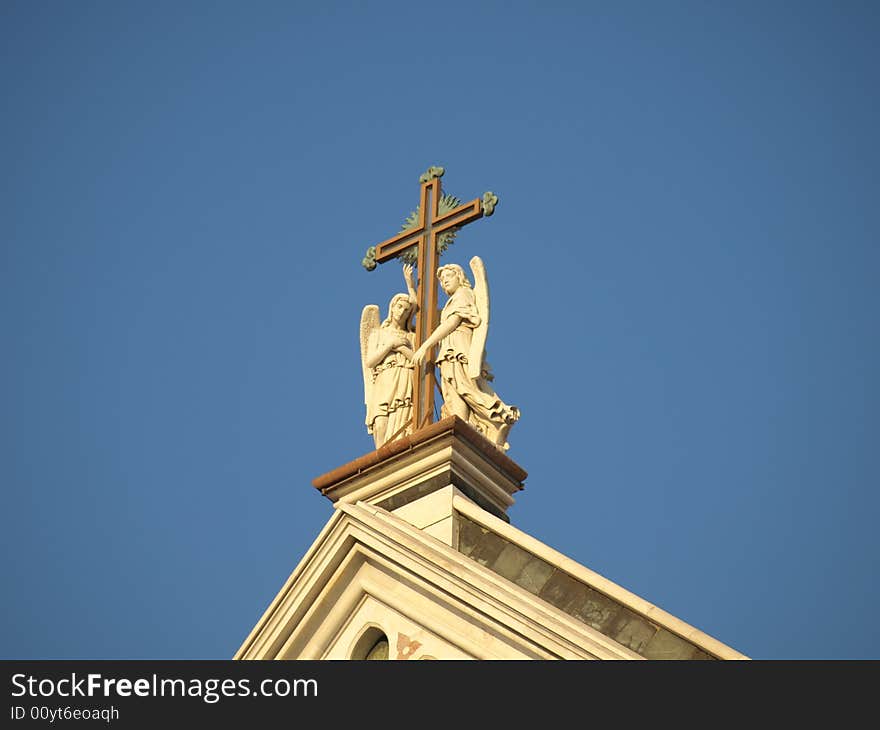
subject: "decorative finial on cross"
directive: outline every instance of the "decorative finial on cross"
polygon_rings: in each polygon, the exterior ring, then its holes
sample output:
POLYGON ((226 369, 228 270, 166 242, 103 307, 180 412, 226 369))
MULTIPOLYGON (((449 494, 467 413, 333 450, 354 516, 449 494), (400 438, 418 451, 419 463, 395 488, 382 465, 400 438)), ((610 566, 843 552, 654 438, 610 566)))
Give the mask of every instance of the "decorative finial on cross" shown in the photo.
POLYGON ((442 177, 445 172, 445 168, 438 166, 430 166, 427 171, 420 176, 419 181, 421 183, 426 183, 435 178, 442 177))

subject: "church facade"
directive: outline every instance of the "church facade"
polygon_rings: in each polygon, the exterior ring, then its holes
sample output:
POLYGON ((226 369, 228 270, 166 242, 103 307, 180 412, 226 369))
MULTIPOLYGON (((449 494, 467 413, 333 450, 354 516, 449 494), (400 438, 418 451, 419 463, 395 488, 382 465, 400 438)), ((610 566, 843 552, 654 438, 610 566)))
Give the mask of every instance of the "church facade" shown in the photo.
POLYGON ((507 513, 515 493, 523 488, 526 472, 463 420, 452 416, 390 443, 314 480, 313 485, 333 502, 335 512, 237 652, 234 659, 390 659, 565 659, 698 660, 749 659, 744 655, 510 525, 507 513))

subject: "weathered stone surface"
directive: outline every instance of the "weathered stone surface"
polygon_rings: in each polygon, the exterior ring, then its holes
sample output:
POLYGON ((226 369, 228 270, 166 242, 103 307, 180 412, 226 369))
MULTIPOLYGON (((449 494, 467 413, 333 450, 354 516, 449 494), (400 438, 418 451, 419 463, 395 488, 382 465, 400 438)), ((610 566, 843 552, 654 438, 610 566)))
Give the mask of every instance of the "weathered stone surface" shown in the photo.
POLYGON ((480 539, 487 531, 461 515, 457 513, 458 531, 457 535, 456 550, 466 556, 470 556, 473 551, 476 547, 480 539))
POLYGON ((612 638, 636 652, 642 654, 645 647, 658 631, 658 627, 630 611, 624 610, 621 615, 614 629, 612 638))
POLYGON ((530 561, 525 566, 515 582, 523 588, 533 594, 538 595, 552 574, 554 567, 542 559, 532 556, 530 561))
POLYGON ((507 543, 493 564, 489 566, 495 572, 513 582, 517 582, 518 577, 526 565, 533 557, 530 553, 511 543, 507 543))
POLYGON ((590 588, 586 588, 586 596, 581 604, 576 606, 570 611, 571 615, 605 634, 610 635, 611 628, 617 621, 622 609, 619 604, 600 593, 590 588))
POLYGON ((538 595, 575 618, 607 634, 622 608, 618 604, 572 577, 566 573, 556 569, 538 595))
POLYGON ((553 566, 529 552, 513 544, 459 515, 458 551, 473 558, 476 553, 480 556, 479 562, 533 594, 537 595, 544 586, 554 570, 553 566))
POLYGON ((694 644, 667 630, 661 628, 640 614, 516 544, 459 514, 458 550, 462 553, 578 620, 602 633, 647 659, 716 659, 712 655, 698 648, 694 644))
POLYGON ((693 658, 695 647, 683 639, 662 628, 647 645, 641 653, 648 659, 665 660, 687 660, 693 658))
POLYGON ((592 624, 586 617, 592 612, 584 607, 589 597, 589 591, 588 587, 564 572, 556 568, 540 592, 538 596, 585 623, 592 624))
POLYGON ((716 659, 679 636, 659 627, 648 619, 534 554, 459 514, 459 551, 580 621, 648 659, 716 659))
POLYGON ((508 542, 493 532, 481 527, 466 519, 461 519, 459 526, 459 551, 482 565, 489 567, 493 565, 508 542))

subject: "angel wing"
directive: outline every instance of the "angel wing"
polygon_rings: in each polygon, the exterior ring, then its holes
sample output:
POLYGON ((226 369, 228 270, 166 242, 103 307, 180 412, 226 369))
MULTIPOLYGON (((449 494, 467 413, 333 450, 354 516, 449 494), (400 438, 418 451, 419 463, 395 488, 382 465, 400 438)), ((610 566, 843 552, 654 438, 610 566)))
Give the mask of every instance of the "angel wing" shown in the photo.
POLYGON ((484 264, 478 256, 474 256, 469 262, 474 278, 473 290, 475 297, 475 303, 482 323, 473 330, 470 348, 468 355, 468 374, 472 379, 480 377, 483 365, 490 315, 489 295, 488 284, 484 264))
POLYGON ((360 323, 360 346, 362 369, 364 384, 364 394, 365 404, 369 405, 372 388, 372 376, 371 369, 366 364, 369 342, 371 334, 379 328, 380 322, 379 307, 373 303, 364 307, 362 311, 360 323))

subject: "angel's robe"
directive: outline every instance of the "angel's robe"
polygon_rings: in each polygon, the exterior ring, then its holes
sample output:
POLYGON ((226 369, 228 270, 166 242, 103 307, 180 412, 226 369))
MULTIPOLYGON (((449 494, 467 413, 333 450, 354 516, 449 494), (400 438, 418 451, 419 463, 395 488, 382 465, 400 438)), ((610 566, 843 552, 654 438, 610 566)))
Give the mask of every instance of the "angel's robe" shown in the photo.
MULTIPOLYGON (((381 362, 372 369, 366 419, 366 423, 369 433, 373 433, 375 419, 380 418, 388 418, 385 434, 386 440, 410 423, 412 415, 412 396, 413 364, 405 355, 396 351, 390 351, 381 362)), ((411 349, 413 345, 412 334, 389 326, 381 326, 371 333, 369 341, 369 351, 374 352, 378 349, 382 349, 389 343, 402 335, 407 338, 411 349)), ((411 429, 404 431, 408 434, 411 429)))
POLYGON ((482 321, 477 309, 474 291, 469 287, 460 285, 449 298, 441 312, 440 319, 441 325, 454 315, 458 315, 461 319, 459 326, 440 341, 437 358, 438 364, 446 360, 453 359, 466 363, 469 355, 474 328, 478 328, 482 321))
POLYGON ((475 379, 468 375, 468 361, 474 329, 480 326, 481 320, 473 290, 461 284, 451 295, 441 311, 440 320, 441 326, 453 316, 458 315, 461 321, 457 327, 440 341, 436 361, 440 371, 440 384, 444 403, 443 416, 458 414, 502 449, 507 449, 506 436, 510 427, 519 417, 519 410, 505 404, 492 389, 483 376, 475 379))

